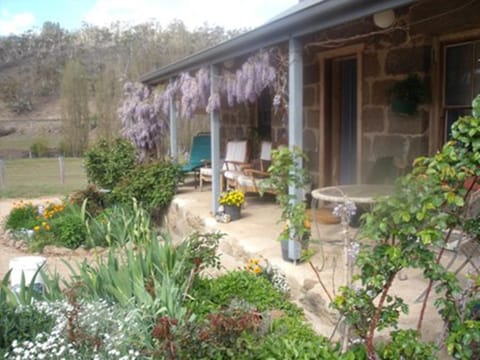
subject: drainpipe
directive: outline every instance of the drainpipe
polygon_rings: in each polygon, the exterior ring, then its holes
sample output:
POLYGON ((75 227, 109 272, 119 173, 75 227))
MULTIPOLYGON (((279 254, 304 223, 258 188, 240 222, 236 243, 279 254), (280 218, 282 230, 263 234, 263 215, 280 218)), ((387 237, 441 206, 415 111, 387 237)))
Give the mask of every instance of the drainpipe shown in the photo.
MULTIPOLYGON (((218 110, 213 110, 210 114, 211 143, 212 179, 212 214, 215 215, 219 206, 220 186, 220 119, 218 110)), ((217 92, 218 66, 212 64, 210 68, 210 94, 217 92)))
MULTIPOLYGON (((170 112, 169 110, 170 132, 170 150, 171 158, 174 163, 178 162, 178 158, 177 135, 177 115, 174 95, 169 98, 169 106, 170 112)), ((170 82, 172 82, 175 80, 171 77, 170 82)))

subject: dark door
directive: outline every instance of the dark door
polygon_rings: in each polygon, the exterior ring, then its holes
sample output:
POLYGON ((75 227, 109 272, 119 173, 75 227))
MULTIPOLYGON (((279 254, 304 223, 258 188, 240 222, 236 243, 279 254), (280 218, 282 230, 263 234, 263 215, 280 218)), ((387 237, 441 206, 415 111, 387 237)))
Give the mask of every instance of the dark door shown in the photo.
POLYGON ((326 92, 325 97, 326 110, 325 133, 326 155, 324 171, 327 182, 331 184, 351 184, 356 183, 357 163, 357 59, 350 57, 348 58, 334 59, 327 61, 325 68, 326 72, 325 77, 326 82, 325 85, 326 92))

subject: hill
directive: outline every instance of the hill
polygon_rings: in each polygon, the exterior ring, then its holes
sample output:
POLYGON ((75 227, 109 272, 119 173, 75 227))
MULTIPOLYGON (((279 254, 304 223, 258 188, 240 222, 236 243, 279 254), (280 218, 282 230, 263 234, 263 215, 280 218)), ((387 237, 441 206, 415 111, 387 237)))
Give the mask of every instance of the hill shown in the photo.
MULTIPOLYGON (((28 31, 20 35, 14 35, 0 38, 0 142, 7 143, 15 136, 32 138, 53 135, 58 139, 61 114, 60 98, 62 75, 67 61, 76 60, 84 67, 88 82, 88 102, 92 120, 100 116, 97 105, 102 82, 110 81, 113 95, 112 100, 116 108, 121 100, 122 86, 126 80, 135 80, 141 74, 207 47, 212 46, 240 32, 241 31, 226 31, 220 27, 202 27, 190 32, 181 21, 176 21, 165 27, 153 22, 132 26, 116 22, 108 27, 84 25, 82 29, 72 32, 63 29, 56 23, 46 22, 39 33, 28 31)), ((6 146, 0 144, 0 150, 6 146)))

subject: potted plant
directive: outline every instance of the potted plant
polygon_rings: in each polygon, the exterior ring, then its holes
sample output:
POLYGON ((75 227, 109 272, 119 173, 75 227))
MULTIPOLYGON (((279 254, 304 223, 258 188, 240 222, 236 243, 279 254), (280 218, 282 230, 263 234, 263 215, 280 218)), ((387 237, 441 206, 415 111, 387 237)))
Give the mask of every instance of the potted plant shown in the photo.
POLYGON ((417 74, 410 74, 406 79, 396 82, 390 89, 390 98, 392 111, 398 114, 405 115, 414 115, 417 111, 418 105, 428 101, 429 93, 427 85, 417 74))
POLYGON ((305 155, 298 147, 291 150, 287 148, 282 148, 277 150, 272 151, 272 163, 269 169, 270 177, 262 185, 268 188, 272 188, 276 189, 276 200, 282 209, 280 221, 285 223, 284 228, 279 237, 282 245, 282 255, 285 260, 294 261, 300 260, 302 254, 302 250, 307 250, 310 237, 310 223, 307 217, 305 202, 298 199, 297 195, 289 193, 289 188, 304 189, 308 181, 307 171, 297 165, 302 161, 307 159, 305 155))
POLYGON ((223 212, 229 215, 231 221, 239 219, 241 215, 241 207, 245 201, 245 197, 244 193, 238 190, 230 190, 230 191, 222 193, 219 198, 219 202, 223 207, 223 212))

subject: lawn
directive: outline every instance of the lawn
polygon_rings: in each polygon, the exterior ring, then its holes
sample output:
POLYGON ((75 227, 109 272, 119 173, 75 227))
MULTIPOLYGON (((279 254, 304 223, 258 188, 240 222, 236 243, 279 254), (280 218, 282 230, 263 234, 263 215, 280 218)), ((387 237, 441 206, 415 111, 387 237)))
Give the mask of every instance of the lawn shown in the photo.
POLYGON ((59 161, 58 158, 40 158, 36 159, 25 159, 5 160, 4 165, 5 188, 0 190, 0 198, 31 198, 49 195, 66 195, 76 190, 85 188, 87 182, 82 158, 64 158, 64 184, 61 184, 60 179, 59 161))

